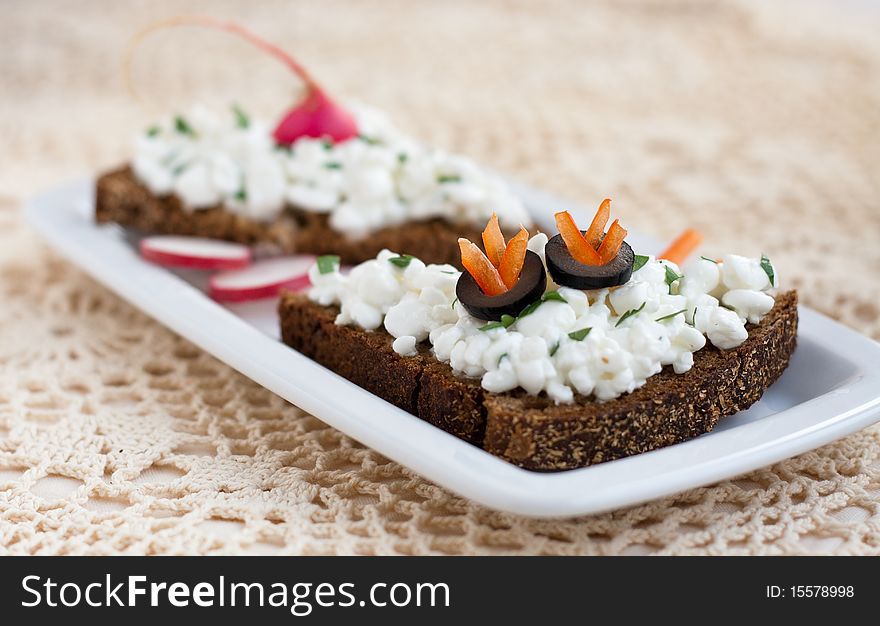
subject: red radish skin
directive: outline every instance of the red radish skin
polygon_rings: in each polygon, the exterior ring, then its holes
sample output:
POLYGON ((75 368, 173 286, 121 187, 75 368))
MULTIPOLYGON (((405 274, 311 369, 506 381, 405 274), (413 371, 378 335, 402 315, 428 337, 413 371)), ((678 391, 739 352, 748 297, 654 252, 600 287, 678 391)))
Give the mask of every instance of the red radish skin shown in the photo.
POLYGON ((338 143, 355 137, 359 134, 353 115, 332 99, 317 83, 306 69, 288 53, 236 23, 205 16, 180 16, 156 23, 139 32, 132 40, 124 63, 126 80, 132 93, 129 68, 132 54, 138 43, 151 32, 167 27, 191 25, 217 29, 232 33, 244 39, 282 62, 305 83, 306 93, 304 98, 286 113, 273 132, 273 137, 278 144, 289 145, 301 137, 324 138, 338 143))
POLYGON ((307 288, 311 285, 307 272, 314 262, 314 257, 306 256, 291 256, 259 261, 244 270, 221 273, 211 277, 209 281, 209 295, 216 300, 223 302, 241 302, 276 297, 284 290, 299 291, 307 288))
POLYGON ((317 88, 312 88, 304 100, 288 112, 273 132, 273 137, 278 144, 289 145, 301 137, 328 138, 335 142, 341 142, 357 136, 358 130, 353 116, 330 100, 325 93, 317 88))
POLYGON ((239 244, 204 238, 177 236, 151 236, 140 240, 140 253, 144 259, 163 266, 208 270, 238 270, 248 267, 251 261, 251 252, 249 248, 239 244))

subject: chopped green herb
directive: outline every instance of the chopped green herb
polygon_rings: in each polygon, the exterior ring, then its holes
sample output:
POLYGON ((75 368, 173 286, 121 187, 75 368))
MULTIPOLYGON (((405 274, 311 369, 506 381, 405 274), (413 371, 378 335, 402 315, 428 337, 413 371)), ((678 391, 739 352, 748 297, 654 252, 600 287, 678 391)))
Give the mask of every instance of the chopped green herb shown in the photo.
POLYGON ((680 314, 686 313, 686 309, 682 309, 673 313, 657 318, 658 319, 654 320, 658 322, 668 320, 673 318, 680 314))
POLYGON ((407 255, 400 255, 388 259, 389 262, 394 265, 401 268, 406 268, 414 258, 412 255, 407 255))
POLYGON ((568 333, 568 337, 576 341, 581 341, 588 336, 592 329, 591 327, 587 327, 582 329, 568 333))
POLYGON ((243 187, 238 190, 234 196, 235 199, 241 202, 245 202, 247 199, 247 194, 246 189, 243 187))
POLYGON ((643 255, 635 255, 634 258, 633 268, 633 272, 634 272, 642 268, 648 261, 650 257, 643 255))
POLYGON ((549 353, 550 358, 554 356, 558 350, 560 346, 560 342, 558 340, 550 350, 549 353))
POLYGON ((772 264, 767 256, 762 254, 761 258, 760 265, 767 275, 770 281, 771 288, 775 286, 775 272, 774 268, 772 264))
POLYGON ((500 366, 501 362, 504 358, 508 357, 508 353, 504 353, 500 355, 497 362, 497 365, 500 366))
POLYGON ((442 175, 437 177, 437 182, 442 184, 445 183, 461 182, 461 177, 457 175, 442 175))
POLYGON ((236 119, 236 123, 239 128, 250 128, 250 118, 237 104, 233 104, 232 109, 236 119))
POLYGON ((195 132, 186 120, 186 119, 181 116, 175 116, 175 130, 179 133, 187 135, 195 136, 195 132))
POLYGON ((329 151, 333 148, 333 142, 328 140, 325 140, 321 142, 324 149, 324 150, 329 151))
POLYGON ((566 302, 566 300, 555 290, 546 293, 538 300, 525 307, 520 313, 518 317, 524 317, 532 313, 543 303, 549 300, 552 300, 566 302))
POLYGON ((357 138, 369 145, 376 145, 380 143, 378 139, 361 134, 359 134, 357 138))
POLYGON ((326 274, 334 272, 338 269, 340 262, 340 257, 336 255, 324 255, 318 257, 316 261, 318 268, 320 274, 326 274))
POLYGON ((335 161, 331 161, 324 164, 324 168, 327 169, 339 170, 342 169, 342 164, 339 162, 335 161))
POLYGON ((478 330, 483 331, 487 331, 499 328, 507 328, 513 324, 517 319, 507 314, 503 314, 500 321, 491 322, 479 328, 478 330))
POLYGON ((674 282, 682 278, 684 276, 677 273, 673 270, 667 265, 665 265, 665 281, 667 285, 671 287, 674 282))
POLYGON ((543 300, 538 300, 526 306, 520 313, 518 317, 521 318, 526 316, 532 313, 539 307, 543 300))
POLYGON ((639 308, 630 310, 624 313, 619 319, 615 325, 615 327, 619 326, 627 319, 638 314, 645 308, 646 302, 644 302, 639 308))
POLYGON ((408 159, 408 154, 404 153, 398 153, 397 158, 399 163, 402 164, 406 163, 408 159))
POLYGON ((154 137, 158 135, 161 131, 160 127, 155 125, 150 127, 146 130, 146 135, 150 137, 154 137))
POLYGON ((453 271, 441 270, 441 273, 452 275, 458 274, 458 272, 457 271, 453 271))
POLYGON ((705 256, 701 256, 700 258, 707 261, 711 262, 717 265, 718 263, 719 262, 715 260, 707 257, 705 256))
POLYGON ((175 167, 174 167, 172 171, 172 175, 176 177, 183 173, 187 167, 187 164, 180 164, 175 167))

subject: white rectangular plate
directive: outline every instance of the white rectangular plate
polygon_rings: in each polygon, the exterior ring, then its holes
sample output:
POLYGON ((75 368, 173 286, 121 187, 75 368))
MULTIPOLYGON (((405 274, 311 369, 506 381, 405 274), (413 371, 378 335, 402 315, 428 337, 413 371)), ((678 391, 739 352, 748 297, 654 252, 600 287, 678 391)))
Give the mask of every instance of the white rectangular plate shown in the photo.
MULTIPOLYGON (((370 394, 279 342, 274 301, 224 307, 210 300, 201 289, 205 280, 194 273, 173 272, 142 261, 123 230, 113 225, 98 226, 93 223, 93 181, 83 180, 50 190, 29 202, 25 210, 30 223, 60 252, 126 300, 250 378, 355 439, 453 491, 494 508, 536 517, 555 517, 594 513, 626 506, 737 475, 815 448, 880 420, 880 345, 807 308, 801 307, 798 347, 787 371, 751 409, 722 420, 716 430, 691 441, 625 459, 560 473, 538 473, 520 469, 452 436, 370 394)), ((514 185, 540 225, 559 207, 571 208, 579 219, 588 220, 585 212, 539 191, 514 185)), ((658 250, 655 241, 633 233, 629 240, 640 253, 658 250)))

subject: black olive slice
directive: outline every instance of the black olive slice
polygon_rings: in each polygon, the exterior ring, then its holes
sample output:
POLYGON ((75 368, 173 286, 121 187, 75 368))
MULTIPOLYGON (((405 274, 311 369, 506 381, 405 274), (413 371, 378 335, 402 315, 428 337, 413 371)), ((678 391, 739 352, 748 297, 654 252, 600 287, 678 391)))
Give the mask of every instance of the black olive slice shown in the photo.
POLYGON ((528 305, 537 300, 542 296, 546 287, 546 271, 540 257, 532 251, 526 251, 523 267, 518 281, 514 287, 505 293, 495 296, 486 295, 471 275, 466 271, 462 272, 456 286, 456 294, 459 301, 471 315, 479 319, 497 321, 504 315, 516 316, 528 305))
POLYGON ((583 264, 574 259, 568 249, 561 235, 557 234, 548 241, 545 247, 545 256, 549 273, 555 282, 560 285, 582 290, 598 289, 611 287, 624 284, 630 279, 633 270, 634 254, 629 244, 623 242, 617 256, 607 264, 600 266, 592 266, 583 264))

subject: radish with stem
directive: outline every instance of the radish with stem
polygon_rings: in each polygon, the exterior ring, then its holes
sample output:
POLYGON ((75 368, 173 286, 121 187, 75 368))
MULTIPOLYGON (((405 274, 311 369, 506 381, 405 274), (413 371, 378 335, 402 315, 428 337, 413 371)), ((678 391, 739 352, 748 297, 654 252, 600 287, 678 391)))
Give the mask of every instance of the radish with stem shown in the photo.
POLYGON ((274 140, 281 145, 289 145, 301 137, 326 138, 338 143, 358 136, 357 125, 353 115, 333 100, 317 83, 306 69, 284 50, 235 23, 206 16, 181 16, 156 23, 139 32, 132 40, 124 61, 126 83, 133 94, 129 69, 132 55, 136 47, 148 34, 161 29, 177 26, 199 26, 225 31, 239 36, 282 62, 304 82, 306 87, 305 97, 286 113, 273 131, 274 140))

